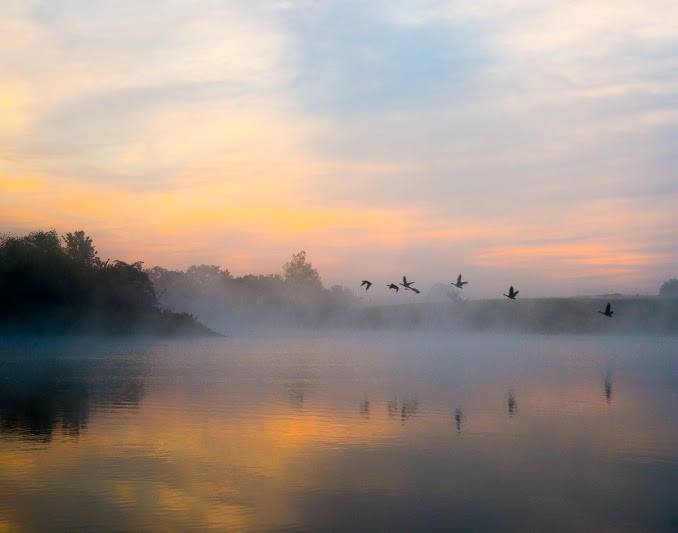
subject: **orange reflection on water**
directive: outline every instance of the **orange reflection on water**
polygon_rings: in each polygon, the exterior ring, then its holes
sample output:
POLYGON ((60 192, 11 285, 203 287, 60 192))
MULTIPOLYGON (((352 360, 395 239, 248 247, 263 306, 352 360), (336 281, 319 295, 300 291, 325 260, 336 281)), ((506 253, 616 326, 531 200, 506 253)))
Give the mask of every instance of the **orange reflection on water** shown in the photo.
MULTIPOLYGON (((56 365, 57 387, 34 394, 29 387, 19 387, 22 395, 2 397, 3 432, 0 441, 0 524, 37 530, 56 524, 94 529, 103 523, 115 529, 187 529, 246 530, 323 525, 341 516, 341 502, 370 502, 391 516, 394 501, 418 513, 439 500, 451 520, 469 505, 491 501, 500 509, 521 509, 540 521, 546 515, 572 529, 606 528, 605 508, 596 508, 596 498, 638 503, 642 509, 654 462, 670 461, 678 429, 668 422, 671 411, 656 401, 666 390, 603 370, 600 356, 584 355, 602 342, 563 341, 563 348, 541 351, 547 339, 503 337, 497 344, 490 336, 467 343, 457 335, 442 338, 438 345, 419 336, 392 341, 364 339, 350 343, 346 339, 239 343, 230 340, 159 344, 139 357, 82 360, 69 358, 56 365), (67 388, 73 377, 90 377, 89 387, 67 388), (83 425, 64 419, 65 410, 74 408, 83 425), (36 398, 48 398, 45 411, 37 410, 36 398), (647 463, 651 468, 636 474, 627 467, 642 468, 647 463), (40 422, 52 417, 52 427, 40 422)), ((370 517, 355 515, 353 525, 370 517)))

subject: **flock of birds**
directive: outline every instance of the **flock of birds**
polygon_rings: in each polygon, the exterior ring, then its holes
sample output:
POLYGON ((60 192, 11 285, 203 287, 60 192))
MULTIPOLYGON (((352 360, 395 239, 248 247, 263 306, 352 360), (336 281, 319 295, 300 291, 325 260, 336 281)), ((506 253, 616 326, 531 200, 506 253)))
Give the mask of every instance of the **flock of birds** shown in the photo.
MULTIPOLYGON (((420 290, 414 287, 414 281, 408 281, 406 276, 403 276, 402 281, 398 284, 394 283, 390 283, 385 286, 390 290, 394 290, 397 294, 402 287, 419 295, 420 290)), ((457 278, 456 282, 450 282, 451 285, 459 289, 463 289, 469 282, 462 279, 462 274, 459 274, 457 278)), ((509 288, 508 293, 502 293, 507 298, 515 301, 520 291, 513 288, 512 284, 509 288)), ((611 303, 608 302, 604 311, 599 311, 597 312, 611 319, 615 311, 612 310, 611 303)), ((360 286, 365 288, 366 291, 369 291, 373 284, 370 280, 362 280, 360 286)))

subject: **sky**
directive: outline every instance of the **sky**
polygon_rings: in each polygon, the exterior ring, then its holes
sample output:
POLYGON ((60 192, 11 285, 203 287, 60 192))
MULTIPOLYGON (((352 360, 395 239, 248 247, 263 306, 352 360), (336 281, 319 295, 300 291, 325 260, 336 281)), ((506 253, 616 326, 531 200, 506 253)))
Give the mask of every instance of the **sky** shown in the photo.
POLYGON ((596 294, 610 292, 655 293, 663 280, 678 276, 678 5, 674 0, 477 0, 473 2, 426 0, 278 0, 108 0, 4 0, 0 28, 0 232, 17 233, 53 228, 61 232, 84 229, 93 236, 102 257, 182 269, 194 263, 219 264, 236 274, 277 272, 293 252, 304 249, 326 283, 353 286, 364 278, 385 283, 406 274, 421 286, 454 279, 460 271, 472 282, 465 290, 473 298, 493 295, 513 282, 525 296, 596 294))

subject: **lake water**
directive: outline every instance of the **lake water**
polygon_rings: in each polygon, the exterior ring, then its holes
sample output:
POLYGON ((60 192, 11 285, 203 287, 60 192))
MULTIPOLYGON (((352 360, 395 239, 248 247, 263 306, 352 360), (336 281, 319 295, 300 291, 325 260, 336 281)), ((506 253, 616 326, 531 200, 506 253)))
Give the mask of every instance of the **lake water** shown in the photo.
POLYGON ((0 341, 0 531, 118 531, 123 530, 174 531, 436 530, 445 531, 678 531, 678 339, 650 337, 590 337, 333 333, 244 339, 104 341, 0 341))

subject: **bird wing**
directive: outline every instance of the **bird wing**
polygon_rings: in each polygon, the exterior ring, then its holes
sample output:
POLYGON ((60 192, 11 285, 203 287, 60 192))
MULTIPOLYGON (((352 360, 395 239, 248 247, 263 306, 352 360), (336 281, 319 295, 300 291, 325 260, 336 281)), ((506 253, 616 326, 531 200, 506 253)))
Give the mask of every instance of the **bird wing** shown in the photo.
POLYGON ((420 292, 420 290, 416 288, 412 287, 410 289, 416 293, 419 294, 420 292))
POLYGON ((462 276, 460 273, 457 279, 457 284, 461 284, 462 280, 462 276))
POLYGON ((611 309, 611 305, 612 304, 608 303, 607 304, 605 311, 608 315, 610 313, 611 309))
POLYGON ((518 295, 520 291, 516 291, 512 294, 515 296, 516 296, 518 295))
POLYGON ((406 285, 408 284, 406 276, 403 276, 403 284, 406 285))

